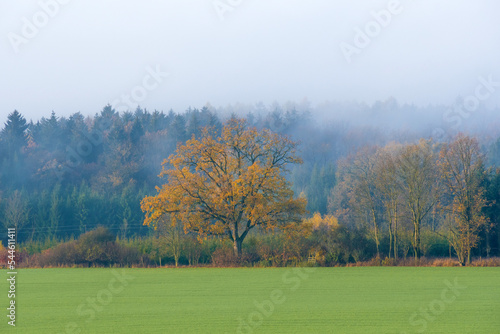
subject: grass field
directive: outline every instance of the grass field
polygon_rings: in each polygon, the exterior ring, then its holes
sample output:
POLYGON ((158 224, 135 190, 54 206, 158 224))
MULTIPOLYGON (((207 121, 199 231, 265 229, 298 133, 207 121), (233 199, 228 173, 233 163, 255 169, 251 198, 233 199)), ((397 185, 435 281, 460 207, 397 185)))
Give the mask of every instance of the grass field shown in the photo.
POLYGON ((400 267, 362 267, 354 268, 208 269, 77 269, 20 269, 16 278, 16 328, 9 326, 7 316, 8 298, 7 271, 3 270, 0 288, 2 307, 0 333, 237 333, 486 333, 500 333, 500 268, 422 268, 400 267))

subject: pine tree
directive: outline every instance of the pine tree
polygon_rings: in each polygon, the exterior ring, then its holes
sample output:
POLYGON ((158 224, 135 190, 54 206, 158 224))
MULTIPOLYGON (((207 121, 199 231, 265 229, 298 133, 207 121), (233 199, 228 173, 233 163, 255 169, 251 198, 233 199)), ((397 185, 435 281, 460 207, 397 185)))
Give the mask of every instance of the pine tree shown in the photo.
POLYGON ((2 141, 4 142, 7 149, 7 158, 12 158, 16 153, 20 153, 22 147, 27 146, 27 135, 26 131, 28 127, 26 120, 16 109, 14 112, 8 115, 7 121, 1 133, 2 141))

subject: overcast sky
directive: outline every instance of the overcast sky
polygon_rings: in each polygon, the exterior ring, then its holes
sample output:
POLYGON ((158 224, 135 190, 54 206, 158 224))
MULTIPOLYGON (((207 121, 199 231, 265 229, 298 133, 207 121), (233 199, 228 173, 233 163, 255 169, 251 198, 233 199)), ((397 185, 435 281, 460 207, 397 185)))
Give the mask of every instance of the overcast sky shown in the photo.
MULTIPOLYGON (((418 0, 400 2, 367 0, 166 0, 162 1, 128 0, 50 0, 32 1, 0 1, 0 121, 3 126, 7 114, 17 109, 28 119, 36 120, 54 110, 57 115, 67 116, 78 111, 92 116, 108 103, 113 103, 120 109, 138 104, 149 109, 182 111, 190 106, 199 108, 208 103, 217 107, 239 102, 247 104, 310 100, 313 106, 328 100, 373 102, 393 97, 400 102, 424 105, 431 103, 451 104, 458 95, 466 96, 473 93, 480 76, 500 82, 500 0, 418 0)), ((500 86, 485 103, 495 106, 500 104, 500 86)))

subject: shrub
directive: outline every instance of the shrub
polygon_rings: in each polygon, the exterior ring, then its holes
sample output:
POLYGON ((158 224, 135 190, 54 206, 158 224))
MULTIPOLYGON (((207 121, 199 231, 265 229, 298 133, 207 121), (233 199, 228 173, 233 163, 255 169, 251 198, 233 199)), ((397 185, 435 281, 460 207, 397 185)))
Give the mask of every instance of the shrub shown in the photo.
POLYGON ((472 261, 471 266, 480 267, 500 267, 500 257, 494 257, 490 258, 484 258, 476 259, 472 261))
POLYGON ((74 240, 62 243, 50 249, 45 250, 31 259, 32 265, 36 265, 41 267, 54 266, 73 266, 77 265, 84 266, 106 266, 116 264, 126 265, 130 266, 140 262, 144 265, 144 258, 140 256, 137 249, 126 245, 121 245, 115 241, 115 237, 106 229, 101 227, 97 229, 83 234, 78 240, 74 240))
POLYGON ((216 249, 212 255, 212 265, 216 267, 231 267, 244 266, 248 266, 252 265, 252 254, 243 253, 241 257, 238 258, 234 253, 234 249, 228 246, 216 249))
POLYGON ((283 261, 282 250, 281 246, 283 242, 282 240, 283 236, 272 233, 261 236, 258 241, 257 251, 257 255, 261 261, 264 266, 282 266, 284 265, 283 261))
POLYGON ((390 258, 386 257, 383 261, 382 259, 381 265, 384 266, 397 266, 397 262, 394 258, 390 258))
POLYGON ((375 248, 373 242, 369 240, 363 230, 355 228, 348 228, 342 225, 330 225, 322 224, 313 230, 311 237, 313 248, 321 255, 318 261, 320 265, 331 266, 353 262, 358 262, 366 260, 373 256, 375 248))
POLYGON ((3 247, 0 250, 0 268, 6 267, 8 262, 8 253, 7 248, 3 247))
POLYGON ((434 259, 430 265, 430 266, 435 267, 450 267, 459 266, 460 264, 457 258, 437 258, 435 259, 434 259))
POLYGON ((421 235, 422 245, 422 253, 427 257, 445 257, 449 256, 450 252, 450 246, 446 238, 435 233, 435 232, 423 230, 421 235))
POLYGON ((118 255, 118 250, 115 241, 115 237, 107 228, 99 227, 96 229, 84 234, 77 240, 77 244, 76 246, 77 250, 75 254, 78 253, 80 262, 85 262, 89 264, 106 265, 116 262, 118 255))

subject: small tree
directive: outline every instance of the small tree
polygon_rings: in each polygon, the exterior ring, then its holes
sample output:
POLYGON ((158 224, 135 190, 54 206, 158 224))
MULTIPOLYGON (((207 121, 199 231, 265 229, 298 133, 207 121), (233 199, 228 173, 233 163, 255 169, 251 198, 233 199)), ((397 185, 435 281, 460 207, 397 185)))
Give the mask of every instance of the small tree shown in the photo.
POLYGON ((161 267, 161 257, 162 257, 168 254, 172 255, 174 259, 175 265, 177 268, 183 247, 184 233, 182 223, 178 223, 174 225, 170 222, 169 216, 165 216, 160 219, 161 221, 156 227, 158 234, 158 238, 156 241, 158 255, 159 257, 160 265, 161 267))
POLYGON ((23 194, 16 189, 13 194, 7 201, 4 213, 4 223, 6 228, 16 228, 18 231, 22 229, 22 227, 28 223, 29 216, 28 205, 27 201, 23 198, 23 194))

